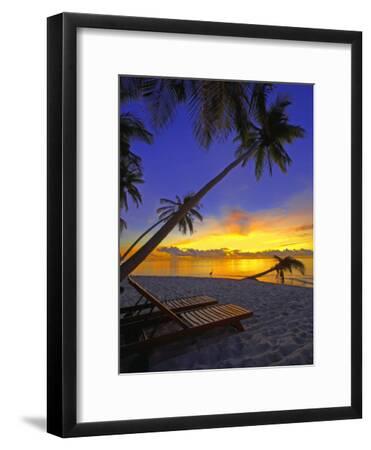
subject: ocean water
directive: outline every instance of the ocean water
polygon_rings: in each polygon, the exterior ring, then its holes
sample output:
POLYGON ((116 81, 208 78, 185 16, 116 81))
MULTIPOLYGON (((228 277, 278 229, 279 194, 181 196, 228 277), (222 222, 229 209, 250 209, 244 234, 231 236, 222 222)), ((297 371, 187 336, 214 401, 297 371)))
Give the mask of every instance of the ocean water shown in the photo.
MULTIPOLYGON (((188 256, 182 257, 174 257, 167 259, 149 259, 145 261, 135 270, 134 274, 140 275, 163 276, 213 277, 218 278, 230 278, 241 279, 264 271, 274 266, 278 262, 274 259, 268 258, 251 259, 243 258, 197 258, 188 256)), ((305 274, 295 271, 291 274, 287 272, 285 274, 285 284, 308 287, 313 287, 313 257, 300 257, 299 260, 305 265, 305 274)), ((258 279, 260 281, 280 284, 282 282, 276 276, 275 272, 258 279)))

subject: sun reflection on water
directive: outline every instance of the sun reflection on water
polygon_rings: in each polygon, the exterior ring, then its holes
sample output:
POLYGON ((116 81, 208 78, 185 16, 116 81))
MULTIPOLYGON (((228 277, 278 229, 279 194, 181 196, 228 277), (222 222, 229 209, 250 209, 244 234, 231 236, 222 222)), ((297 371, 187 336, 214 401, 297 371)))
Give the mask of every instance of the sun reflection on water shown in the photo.
MULTIPOLYGON (((223 278, 233 278, 240 279, 266 270, 275 265, 277 261, 272 258, 256 258, 252 259, 242 258, 199 258, 188 256, 183 257, 159 258, 150 258, 145 261, 135 270, 134 274, 138 275, 161 276, 208 277, 223 278)), ((299 260, 302 261, 305 267, 305 274, 304 276, 297 272, 289 273, 285 273, 285 284, 292 285, 313 287, 313 257, 300 257, 299 260)), ((275 283, 280 283, 276 276, 275 272, 274 272, 258 279, 260 281, 275 283)))

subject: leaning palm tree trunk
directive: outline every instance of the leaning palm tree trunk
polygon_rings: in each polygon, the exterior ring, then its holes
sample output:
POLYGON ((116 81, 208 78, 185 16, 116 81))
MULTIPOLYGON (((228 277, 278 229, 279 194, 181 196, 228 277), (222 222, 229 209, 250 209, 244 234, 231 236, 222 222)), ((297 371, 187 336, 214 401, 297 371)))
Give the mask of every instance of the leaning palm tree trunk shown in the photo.
POLYGON ((125 258, 131 251, 139 241, 143 238, 158 225, 164 221, 166 219, 162 219, 158 221, 149 228, 137 238, 123 255, 121 258, 121 263, 122 265, 125 258))
POLYGON ((226 177, 233 169, 239 165, 248 157, 247 152, 237 158, 199 190, 191 199, 180 208, 178 212, 163 225, 152 237, 149 241, 145 244, 125 262, 120 266, 120 278, 123 279, 129 275, 138 265, 142 263, 147 256, 161 243, 187 213, 192 208, 216 185, 226 177))
POLYGON ((251 276, 245 277, 244 276, 243 280, 250 279, 254 279, 258 278, 275 271, 277 270, 277 267, 275 266, 265 271, 251 276))

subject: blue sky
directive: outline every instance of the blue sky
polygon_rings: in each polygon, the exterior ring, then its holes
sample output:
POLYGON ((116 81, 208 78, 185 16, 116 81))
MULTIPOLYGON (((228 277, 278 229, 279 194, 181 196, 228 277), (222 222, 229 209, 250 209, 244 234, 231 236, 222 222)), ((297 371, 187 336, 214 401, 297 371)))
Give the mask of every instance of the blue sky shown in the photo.
MULTIPOLYGON (((267 171, 258 182, 255 178, 252 163, 243 168, 239 167, 235 169, 202 200, 202 213, 206 219, 202 225, 200 232, 207 232, 210 221, 224 220, 231 211, 242 211, 252 217, 279 211, 280 217, 291 214, 295 215, 299 211, 303 212, 295 223, 299 227, 302 220, 302 226, 310 225, 312 213, 313 166, 313 86, 306 84, 275 84, 270 98, 274 99, 277 95, 288 95, 293 103, 287 109, 291 124, 303 126, 306 136, 285 147, 293 161, 285 175, 275 166, 272 177, 267 171)), ((177 194, 181 196, 190 192, 195 192, 233 160, 236 146, 231 135, 226 141, 213 143, 207 151, 199 145, 194 136, 188 110, 185 105, 179 105, 174 118, 166 128, 155 131, 151 125, 150 117, 144 105, 139 101, 121 105, 121 112, 131 112, 144 122, 148 130, 154 134, 154 142, 151 146, 138 141, 133 141, 132 150, 142 157, 145 183, 139 187, 143 197, 143 204, 138 208, 131 204, 128 212, 123 213, 129 228, 123 232, 123 242, 129 242, 156 221, 156 209, 159 205, 159 199, 163 197, 172 199, 177 194)), ((180 233, 174 232, 163 245, 174 244, 174 240, 181 239, 180 233)))

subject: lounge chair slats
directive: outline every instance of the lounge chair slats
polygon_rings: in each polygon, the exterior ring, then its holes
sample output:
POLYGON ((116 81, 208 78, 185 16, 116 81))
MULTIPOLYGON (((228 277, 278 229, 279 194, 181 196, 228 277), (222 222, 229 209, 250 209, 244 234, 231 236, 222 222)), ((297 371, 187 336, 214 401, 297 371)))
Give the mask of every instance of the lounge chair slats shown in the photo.
POLYGON ((187 305, 187 302, 182 299, 176 299, 175 302, 179 308, 183 307, 187 305))
POLYGON ((213 309, 215 310, 208 309, 207 312, 214 320, 218 320, 225 319, 229 317, 230 317, 227 313, 226 311, 220 311, 213 309))
POLYGON ((188 301, 188 300, 184 298, 179 298, 181 299, 177 299, 177 303, 178 302, 180 306, 184 306, 187 305, 188 301))
POLYGON ((216 310, 212 310, 208 309, 207 312, 214 320, 222 320, 227 318, 230 317, 224 310, 220 311, 216 310))
POLYGON ((182 318, 188 323, 190 327, 198 326, 201 325, 207 322, 202 321, 196 316, 191 312, 187 312, 182 314, 182 318))
POLYGON ((172 309, 176 309, 180 307, 181 307, 181 305, 179 301, 177 300, 170 300, 172 301, 164 302, 166 305, 166 306, 172 309))
POLYGON ((209 322, 209 317, 205 311, 194 311, 194 314, 198 317, 202 319, 204 321, 209 322))
POLYGON ((216 314, 209 310, 203 310, 205 311, 200 311, 198 314, 209 322, 219 320, 222 318, 226 318, 228 316, 225 316, 221 317, 220 315, 216 315, 216 314))
POLYGON ((185 320, 189 322, 191 326, 196 326, 227 321, 231 319, 236 320, 241 320, 248 317, 253 313, 243 308, 239 307, 234 311, 233 305, 215 305, 206 308, 202 308, 197 310, 180 313, 180 316, 185 320))
POLYGON ((233 304, 229 305, 229 309, 230 309, 232 313, 237 313, 237 314, 239 313, 244 314, 242 313, 246 310, 244 308, 237 305, 231 305, 233 304))
POLYGON ((192 311, 192 315, 200 325, 207 323, 211 322, 210 321, 208 317, 204 315, 200 314, 195 310, 196 311, 192 311))
MULTIPOLYGON (((220 305, 214 304, 185 311, 174 311, 169 308, 169 301, 166 305, 162 303, 155 297, 131 278, 129 276, 129 283, 133 286, 152 303, 158 307, 170 320, 174 320, 177 324, 181 326, 180 330, 157 335, 152 335, 149 337, 143 332, 144 339, 146 340, 122 345, 121 347, 128 351, 138 351, 145 347, 167 342, 171 342, 182 336, 208 330, 219 326, 232 325, 240 331, 244 329, 240 321, 246 319, 252 315, 252 311, 246 309, 237 305, 227 304, 220 305)), ((181 304, 178 298, 176 305, 181 305, 189 304, 189 299, 185 299, 181 304)), ((211 297, 203 296, 197 297, 198 301, 201 297, 206 303, 211 297)))
MULTIPOLYGON (((134 306, 121 308, 121 323, 123 325, 144 320, 154 320, 164 318, 163 312, 159 310, 159 308, 151 303, 145 307, 140 305, 137 312, 134 306), (136 312, 136 314, 128 315, 124 315, 128 312, 136 312)), ((180 299, 168 300, 163 302, 167 307, 175 312, 211 305, 216 304, 217 300, 208 296, 194 296, 180 299)))

